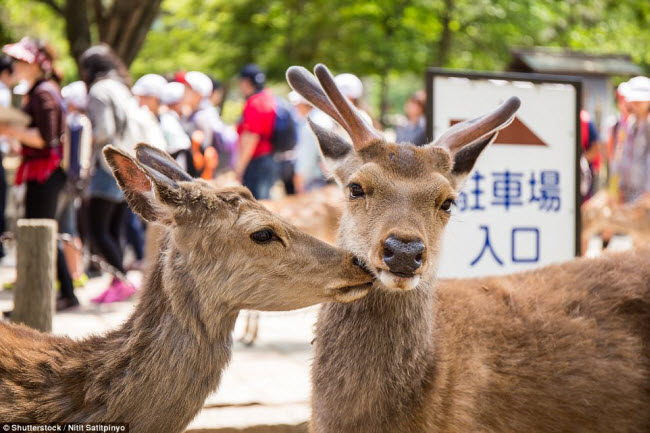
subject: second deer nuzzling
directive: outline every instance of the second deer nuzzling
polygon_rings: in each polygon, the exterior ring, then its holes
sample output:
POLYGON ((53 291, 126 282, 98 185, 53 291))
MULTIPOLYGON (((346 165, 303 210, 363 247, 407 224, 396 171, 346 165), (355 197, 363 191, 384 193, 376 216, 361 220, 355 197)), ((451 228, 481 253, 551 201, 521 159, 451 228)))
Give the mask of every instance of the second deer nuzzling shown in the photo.
POLYGON ((130 206, 145 219, 164 228, 155 264, 148 274, 140 298, 131 317, 118 329, 79 341, 40 333, 22 326, 0 324, 0 419, 18 422, 49 423, 124 422, 135 433, 180 433, 201 409, 207 396, 217 388, 223 371, 230 358, 234 324, 240 309, 289 310, 326 302, 350 302, 367 295, 370 290, 371 276, 357 264, 351 254, 302 233, 257 202, 246 188, 236 187, 219 189, 202 180, 193 180, 167 155, 147 145, 137 145, 135 157, 117 148, 107 147, 104 154, 130 206))

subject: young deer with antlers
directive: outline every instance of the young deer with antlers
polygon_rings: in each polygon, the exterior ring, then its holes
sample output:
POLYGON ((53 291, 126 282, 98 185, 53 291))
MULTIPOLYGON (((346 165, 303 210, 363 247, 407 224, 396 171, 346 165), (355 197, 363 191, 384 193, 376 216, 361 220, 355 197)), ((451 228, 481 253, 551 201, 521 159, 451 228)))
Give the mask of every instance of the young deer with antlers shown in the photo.
POLYGON ((441 237, 461 182, 467 176, 481 152, 494 140, 498 132, 511 121, 521 102, 511 97, 490 114, 453 126, 432 144, 420 148, 407 143, 388 143, 363 120, 337 89, 329 71, 322 64, 315 67, 316 80, 305 68, 291 67, 286 74, 290 85, 311 103, 332 117, 349 133, 353 144, 312 123, 327 164, 348 195, 339 230, 340 243, 376 274, 378 287, 356 304, 324 306, 318 319, 313 374, 312 429, 315 433, 452 432, 650 432, 650 251, 638 252, 591 261, 579 260, 537 271, 505 277, 436 283, 436 265, 441 249, 441 237))
POLYGON ((246 188, 236 187, 218 190, 201 180, 193 180, 177 166, 169 156, 149 146, 138 145, 137 160, 114 148, 107 148, 104 153, 131 207, 146 220, 166 226, 167 232, 161 244, 155 267, 150 273, 134 313, 119 330, 78 341, 39 333, 22 326, 0 324, 0 421, 45 423, 126 422, 134 433, 180 433, 201 408, 206 397, 216 389, 231 352, 231 332, 240 309, 287 310, 330 301, 349 302, 364 296, 370 289, 371 276, 355 264, 352 255, 299 232, 257 203, 246 188))

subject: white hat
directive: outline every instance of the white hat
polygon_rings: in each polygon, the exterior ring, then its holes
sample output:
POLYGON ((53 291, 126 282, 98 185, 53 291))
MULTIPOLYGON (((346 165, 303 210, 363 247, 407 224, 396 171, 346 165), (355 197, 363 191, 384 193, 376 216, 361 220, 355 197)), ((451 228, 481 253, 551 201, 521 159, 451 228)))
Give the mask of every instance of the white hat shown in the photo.
POLYGON ((160 103, 164 105, 169 105, 174 104, 180 102, 184 95, 185 89, 185 85, 179 82, 172 82, 165 84, 160 93, 160 103))
POLYGON ((88 101, 87 89, 85 83, 82 81, 75 81, 66 86, 61 89, 61 95, 65 103, 68 105, 72 104, 79 109, 84 109, 87 107, 88 101))
POLYGON ((650 101, 650 78, 643 76, 638 76, 629 80, 624 88, 624 91, 623 95, 628 102, 643 101, 650 101))
POLYGON ((196 71, 190 71, 185 74, 184 77, 185 82, 195 91, 203 97, 209 97, 213 90, 213 86, 212 82, 208 76, 200 72, 196 71))
POLYGON ((288 99, 291 104, 294 105, 304 104, 305 105, 311 105, 310 103, 297 92, 295 91, 291 91, 288 95, 288 99))
POLYGON ((353 99, 357 99, 361 97, 363 93, 363 85, 360 79, 356 75, 349 73, 344 73, 336 76, 334 79, 337 86, 345 97, 353 99))
POLYGON ((164 85, 167 84, 167 80, 160 75, 154 74, 146 74, 137 80, 133 86, 132 89, 133 94, 137 96, 150 96, 159 97, 161 91, 164 85))
POLYGON ((623 97, 625 98, 627 93, 629 90, 629 86, 628 82, 623 82, 619 84, 617 88, 617 93, 623 97))

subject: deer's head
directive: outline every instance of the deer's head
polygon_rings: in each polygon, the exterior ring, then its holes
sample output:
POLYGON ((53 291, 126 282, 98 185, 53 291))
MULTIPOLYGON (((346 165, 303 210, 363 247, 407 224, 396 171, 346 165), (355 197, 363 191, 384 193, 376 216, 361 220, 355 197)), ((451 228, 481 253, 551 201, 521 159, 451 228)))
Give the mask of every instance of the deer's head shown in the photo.
POLYGON ((168 228, 167 246, 161 246, 165 262, 163 278, 188 291, 183 296, 192 298, 202 315, 209 315, 211 309, 226 305, 234 309, 285 310, 299 308, 327 301, 349 302, 365 296, 370 289, 371 275, 358 266, 351 254, 300 232, 258 203, 245 187, 216 188, 203 180, 194 180, 179 167, 169 155, 148 145, 141 144, 136 147, 136 158, 110 145, 104 150, 104 154, 131 208, 150 223, 161 224, 168 228))
POLYGON ((371 269, 386 290, 409 290, 417 287, 422 278, 433 277, 441 245, 442 231, 449 220, 453 204, 462 182, 470 172, 481 152, 496 138, 497 132, 511 122, 520 104, 519 98, 510 98, 493 112, 481 117, 454 125, 433 143, 419 148, 409 143, 387 143, 380 134, 367 124, 336 86, 331 74, 324 65, 316 65, 315 76, 302 67, 291 67, 287 72, 287 80, 293 89, 340 124, 350 135, 352 143, 312 122, 311 127, 318 139, 323 157, 338 183, 345 189, 348 197, 341 222, 340 235, 342 246, 352 252, 371 269))

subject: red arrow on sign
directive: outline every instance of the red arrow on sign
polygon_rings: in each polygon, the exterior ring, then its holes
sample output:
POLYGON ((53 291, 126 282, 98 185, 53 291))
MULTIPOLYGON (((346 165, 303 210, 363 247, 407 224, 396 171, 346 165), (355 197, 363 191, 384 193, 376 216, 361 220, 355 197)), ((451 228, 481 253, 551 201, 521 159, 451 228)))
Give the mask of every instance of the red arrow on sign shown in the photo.
MULTIPOLYGON (((494 144, 501 145, 515 145, 538 146, 549 146, 541 139, 526 125, 516 116, 512 123, 504 129, 500 131, 494 144)), ((452 126, 463 121, 459 119, 450 119, 450 126, 452 126)))

